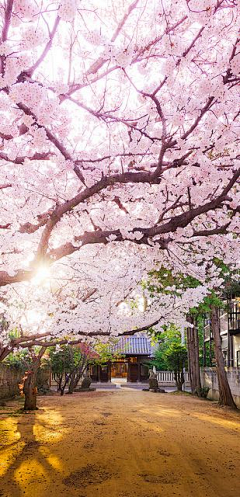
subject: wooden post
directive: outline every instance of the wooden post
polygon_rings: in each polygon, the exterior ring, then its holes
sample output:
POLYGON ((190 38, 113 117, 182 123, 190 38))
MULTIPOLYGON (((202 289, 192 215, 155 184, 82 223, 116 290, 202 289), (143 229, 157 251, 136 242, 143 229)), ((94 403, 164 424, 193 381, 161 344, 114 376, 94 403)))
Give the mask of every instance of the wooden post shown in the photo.
POLYGON ((139 358, 138 360, 138 382, 141 382, 141 365, 139 361, 139 358))
POLYGON ((211 332, 210 330, 209 343, 209 357, 210 367, 212 367, 212 341, 211 336, 211 332))
POLYGON ((230 335, 230 367, 233 367, 234 365, 233 347, 233 337, 234 336, 230 335))
POLYGON ((111 382, 111 361, 109 361, 108 364, 108 381, 111 382))
POLYGON ((206 350, 205 335, 205 325, 203 328, 203 367, 206 367, 206 350))
POLYGON ((227 366, 230 367, 231 356, 231 352, 230 347, 231 349, 230 338, 230 334, 228 330, 227 339, 227 366))
POLYGON ((97 365, 97 382, 100 382, 101 380, 100 374, 100 370, 101 366, 99 365, 97 365))

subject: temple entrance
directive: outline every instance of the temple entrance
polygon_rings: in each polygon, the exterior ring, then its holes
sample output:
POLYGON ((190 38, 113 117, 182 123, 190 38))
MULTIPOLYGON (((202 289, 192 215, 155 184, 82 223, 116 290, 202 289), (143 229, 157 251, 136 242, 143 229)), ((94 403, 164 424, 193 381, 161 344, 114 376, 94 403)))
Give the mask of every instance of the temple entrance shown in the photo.
POLYGON ((98 365, 94 364, 89 367, 90 375, 93 382, 111 382, 111 380, 117 380, 117 383, 126 382, 142 382, 147 381, 148 377, 148 366, 140 362, 137 357, 132 356, 125 359, 118 360, 111 363, 110 361, 106 364, 98 365))
POLYGON ((142 382, 147 381, 148 377, 148 366, 145 365, 139 362, 129 362, 128 374, 127 378, 129 383, 130 382, 142 382))
POLYGON ((129 368, 128 381, 131 382, 136 382, 140 381, 139 373, 140 365, 137 363, 129 363, 129 368))
POLYGON ((110 363, 108 363, 104 365, 95 365, 97 364, 90 365, 89 370, 91 378, 93 382, 106 382, 111 381, 111 368, 110 363))
POLYGON ((112 362, 111 367, 111 377, 114 378, 127 378, 128 374, 128 362, 124 360, 122 360, 120 361, 112 362))
POLYGON ((108 382, 109 380, 109 365, 102 365, 100 369, 100 382, 108 382))

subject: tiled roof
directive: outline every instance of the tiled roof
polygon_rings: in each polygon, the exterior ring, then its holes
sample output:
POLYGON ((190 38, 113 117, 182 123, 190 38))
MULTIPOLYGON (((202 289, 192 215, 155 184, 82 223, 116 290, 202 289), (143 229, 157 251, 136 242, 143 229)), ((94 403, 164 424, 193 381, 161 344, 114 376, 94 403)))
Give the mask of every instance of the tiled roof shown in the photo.
POLYGON ((154 352, 155 348, 155 346, 151 345, 151 343, 150 339, 145 336, 137 337, 121 337, 118 342, 113 348, 113 352, 125 355, 143 355, 152 356, 154 352))

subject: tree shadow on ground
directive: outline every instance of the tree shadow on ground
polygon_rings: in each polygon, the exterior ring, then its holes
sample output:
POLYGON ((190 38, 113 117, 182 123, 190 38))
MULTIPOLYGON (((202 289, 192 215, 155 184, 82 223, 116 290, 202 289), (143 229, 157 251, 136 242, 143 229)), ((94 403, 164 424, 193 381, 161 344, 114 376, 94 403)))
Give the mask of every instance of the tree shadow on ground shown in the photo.
MULTIPOLYGON (((49 479, 54 480, 54 477, 60 472, 47 460, 51 455, 50 450, 44 455, 44 441, 39 440, 36 436, 36 426, 44 430, 49 430, 49 426, 45 424, 35 417, 37 413, 31 413, 30 415, 24 414, 20 415, 16 427, 16 432, 19 436, 18 440, 9 444, 2 448, 1 452, 10 450, 12 453, 8 454, 5 465, 10 464, 1 480, 1 490, 3 493, 6 489, 9 494, 15 497, 21 497, 23 488, 27 486, 30 481, 33 485, 37 474, 38 482, 40 477, 44 482, 49 479), (16 458, 14 452, 18 451, 16 458)), ((0 496, 8 495, 0 492, 0 496)), ((55 430, 58 429, 56 425, 55 430)), ((4 466, 4 462, 1 464, 4 466)), ((34 487, 33 492, 34 495, 34 487)))

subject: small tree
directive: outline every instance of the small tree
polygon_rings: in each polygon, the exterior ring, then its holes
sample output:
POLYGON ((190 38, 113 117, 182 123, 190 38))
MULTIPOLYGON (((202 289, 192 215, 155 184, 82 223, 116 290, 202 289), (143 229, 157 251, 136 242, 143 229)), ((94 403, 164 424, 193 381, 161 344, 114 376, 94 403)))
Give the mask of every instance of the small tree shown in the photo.
POLYGON ((68 394, 72 394, 77 386, 79 381, 82 377, 86 371, 95 354, 90 347, 86 344, 82 343, 74 347, 73 360, 73 365, 70 372, 69 377, 69 381, 68 394))
POLYGON ((84 374, 89 364, 95 355, 91 348, 86 344, 80 343, 76 346, 64 345, 55 349, 50 349, 50 363, 53 374, 58 386, 58 390, 62 396, 68 384, 68 393, 72 394, 77 386, 78 382, 84 374))
POLYGON ((176 326, 172 325, 159 335, 159 347, 156 351, 154 355, 154 359, 151 363, 159 370, 169 370, 174 372, 174 376, 177 388, 181 391, 184 380, 184 369, 187 364, 187 350, 184 344, 181 343, 182 340, 180 330, 176 326))
POLYGON ((165 331, 157 335, 157 338, 159 345, 154 354, 154 358, 151 362, 151 366, 155 366, 157 370, 162 371, 169 369, 167 358, 167 353, 170 347, 175 344, 180 346, 181 342, 181 335, 179 330, 175 325, 171 325, 167 328, 165 328, 165 331))
POLYGON ((57 389, 62 396, 68 382, 69 382, 70 372, 74 369, 75 365, 75 359, 74 355, 76 355, 73 347, 69 346, 62 346, 56 349, 50 349, 49 356, 50 360, 50 364, 53 375, 58 387, 57 389))
POLYGON ((179 344, 173 343, 173 344, 169 346, 168 350, 166 352, 166 360, 168 365, 168 369, 172 370, 174 372, 174 376, 176 384, 178 391, 182 391, 182 386, 185 380, 184 377, 184 370, 187 364, 187 350, 185 346, 181 344, 179 344))
MULTIPOLYGON (((155 298, 159 295, 164 296, 170 295, 175 298, 184 296, 184 293, 190 289, 194 289, 201 288, 201 282, 195 277, 188 274, 184 274, 180 272, 176 272, 172 269, 161 266, 158 271, 154 270, 149 273, 150 279, 146 285, 150 293, 151 297, 155 298)), ((189 313, 188 320, 192 325, 187 328, 188 365, 190 377, 191 389, 193 394, 201 395, 200 365, 199 364, 199 342, 198 329, 192 316, 189 313)), ((160 335, 160 341, 161 345, 157 354, 158 362, 157 367, 160 369, 168 369, 169 367, 166 356, 166 352, 170 343, 176 342, 176 344, 181 344, 181 339, 180 332, 176 333, 176 326, 171 325, 166 336, 164 333, 160 335)), ((173 319, 174 315, 169 317, 173 319)))

